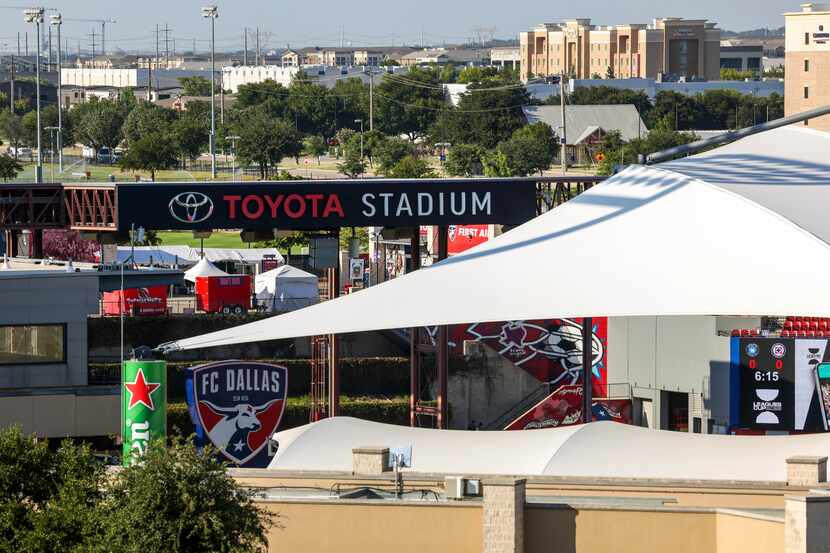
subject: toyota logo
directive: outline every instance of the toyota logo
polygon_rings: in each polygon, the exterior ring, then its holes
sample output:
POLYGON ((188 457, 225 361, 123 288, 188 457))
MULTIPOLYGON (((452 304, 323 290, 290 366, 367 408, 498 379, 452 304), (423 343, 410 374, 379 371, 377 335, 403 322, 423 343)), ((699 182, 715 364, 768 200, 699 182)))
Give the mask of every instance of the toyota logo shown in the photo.
POLYGON ((197 192, 184 192, 173 197, 169 204, 169 211, 173 218, 180 222, 193 224, 202 222, 211 217, 214 209, 213 201, 205 194, 197 192))

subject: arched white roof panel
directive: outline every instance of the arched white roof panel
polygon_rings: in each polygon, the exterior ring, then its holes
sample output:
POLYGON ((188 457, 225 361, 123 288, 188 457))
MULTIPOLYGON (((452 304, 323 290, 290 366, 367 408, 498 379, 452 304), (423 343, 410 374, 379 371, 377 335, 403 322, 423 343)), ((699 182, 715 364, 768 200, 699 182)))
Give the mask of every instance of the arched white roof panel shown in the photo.
POLYGON ((786 218, 730 190, 661 168, 634 166, 623 171, 563 205, 465 253, 372 288, 288 314, 177 342, 172 347, 192 348, 302 336, 418 326, 555 317, 665 315, 765 315, 794 313, 830 317, 830 297, 826 293, 830 264, 830 246, 786 218))
POLYGON ((281 445, 269 468, 279 470, 352 472, 352 449, 360 447, 412 447, 413 471, 421 473, 473 474, 698 480, 786 481, 786 458, 799 455, 826 456, 830 450, 830 435, 764 436, 722 436, 658 431, 610 422, 529 431, 487 432, 437 430, 388 425, 344 417, 338 417, 277 433, 274 437, 281 445))
POLYGON ((580 426, 564 428, 555 434, 544 432, 482 432, 423 429, 377 423, 346 417, 336 417, 274 434, 280 446, 268 468, 284 470, 323 471, 352 471, 352 452, 354 448, 371 446, 394 447, 413 447, 413 470, 426 473, 462 472, 481 474, 541 474, 559 447, 571 436, 581 430, 580 426))
MULTIPOLYGON (((825 209, 830 191, 830 133, 798 126, 789 126, 767 132, 756 134, 735 142, 694 156, 660 164, 659 167, 701 180, 743 196, 780 214, 830 243, 830 220, 825 209)), ((747 228, 749 238, 766 239, 766 232, 747 228)))

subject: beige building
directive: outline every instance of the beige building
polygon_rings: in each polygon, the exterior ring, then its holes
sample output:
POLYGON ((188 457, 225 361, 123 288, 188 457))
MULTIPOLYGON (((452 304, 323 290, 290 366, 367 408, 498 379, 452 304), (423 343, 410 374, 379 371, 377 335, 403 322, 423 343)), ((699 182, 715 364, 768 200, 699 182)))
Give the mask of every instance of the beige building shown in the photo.
POLYGON ((566 74, 583 79, 595 77, 632 78, 654 78, 663 73, 690 78, 718 79, 720 66, 720 31, 714 23, 703 20, 690 20, 678 18, 654 19, 653 25, 633 24, 606 26, 592 26, 590 19, 573 19, 560 24, 543 24, 530 31, 519 33, 522 77, 566 74))
MULTIPOLYGON (((791 115, 815 108, 830 105, 830 4, 821 4, 807 3, 801 5, 801 12, 785 13, 785 115, 791 115)), ((803 125, 823 130, 830 130, 830 115, 807 121, 803 125)))

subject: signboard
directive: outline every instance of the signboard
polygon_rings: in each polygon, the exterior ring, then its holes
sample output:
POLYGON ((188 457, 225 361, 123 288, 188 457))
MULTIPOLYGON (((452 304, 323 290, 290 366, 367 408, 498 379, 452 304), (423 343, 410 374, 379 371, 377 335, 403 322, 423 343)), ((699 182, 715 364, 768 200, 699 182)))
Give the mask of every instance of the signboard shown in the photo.
POLYGON ((450 225, 448 228, 448 253, 451 255, 461 253, 473 247, 483 243, 492 238, 492 226, 484 224, 476 224, 474 225, 450 225))
POLYGON ((142 316, 153 316, 167 314, 167 286, 154 286, 141 288, 128 288, 123 291, 123 297, 121 290, 110 292, 104 292, 102 304, 104 315, 120 315, 122 312, 127 315, 142 316))
MULTIPOLYGON (((557 319, 479 323, 467 325, 456 325, 450 328, 450 348, 454 353, 463 354, 464 341, 475 340, 484 343, 512 363, 530 373, 538 380, 555 385, 576 385, 582 382, 582 318, 570 319, 557 319)), ((593 356, 593 377, 592 394, 594 398, 607 396, 607 318, 593 318, 592 352, 593 356)))
MULTIPOLYGON (((581 386, 569 386, 560 387, 538 404, 509 424, 504 430, 527 430, 543 428, 552 428, 582 423, 582 405, 583 391, 581 386)), ((598 398, 592 401, 592 421, 604 421, 608 420, 632 425, 631 406, 631 401, 620 399, 604 399, 598 398)))
POLYGON ((138 461, 145 454, 150 440, 164 440, 166 436, 166 361, 125 361, 122 367, 122 418, 122 464, 128 466, 138 461))
POLYGON ((236 466, 263 468, 267 466, 274 454, 267 446, 269 439, 277 429, 282 416, 287 395, 288 376, 286 368, 263 363, 240 361, 228 361, 202 365, 189 369, 185 386, 190 416, 196 428, 196 441, 199 448, 211 443, 228 460, 236 466))
POLYGON ((422 179, 415 182, 377 179, 362 181, 287 181, 245 184, 209 183, 150 183, 122 184, 118 186, 118 230, 127 230, 132 225, 153 229, 266 229, 306 230, 372 226, 411 227, 423 225, 476 224, 490 223, 521 224, 535 217, 535 183, 522 180, 477 179, 471 180, 439 179, 422 179))
POLYGON ((830 430, 830 363, 821 363, 816 368, 816 384, 818 391, 822 422, 825 431, 830 430))
POLYGON ((733 425, 740 428, 773 431, 817 431, 823 429, 816 383, 816 366, 828 360, 828 338, 807 338, 803 339, 754 337, 740 338, 734 337, 731 342, 732 349, 733 383, 737 384, 737 394, 733 394, 733 401, 737 401, 737 408, 732 411, 738 416, 733 425))

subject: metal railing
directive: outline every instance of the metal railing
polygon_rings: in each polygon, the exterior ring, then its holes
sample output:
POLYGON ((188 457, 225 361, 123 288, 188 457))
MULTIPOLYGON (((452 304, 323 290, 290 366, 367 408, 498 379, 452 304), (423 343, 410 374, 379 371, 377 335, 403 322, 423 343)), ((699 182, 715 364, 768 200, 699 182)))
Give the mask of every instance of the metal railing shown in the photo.
POLYGON ((483 426, 483 430, 503 430, 506 426, 528 410, 537 404, 550 394, 551 388, 548 383, 543 383, 520 400, 504 413, 496 419, 492 420, 483 426))

